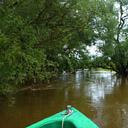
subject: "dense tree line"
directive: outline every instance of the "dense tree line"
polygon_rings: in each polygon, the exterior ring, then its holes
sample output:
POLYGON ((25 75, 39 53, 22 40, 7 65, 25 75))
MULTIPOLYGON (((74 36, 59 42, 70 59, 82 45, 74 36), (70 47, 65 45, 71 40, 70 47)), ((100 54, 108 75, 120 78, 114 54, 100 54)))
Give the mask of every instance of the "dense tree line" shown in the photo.
POLYGON ((81 59, 84 58, 86 59, 86 63, 84 65, 90 60, 86 53, 86 45, 90 45, 95 38, 95 34, 93 30, 93 23, 95 14, 92 7, 95 5, 92 0, 83 1, 73 0, 20 0, 3 0, 0 4, 0 79, 0 88, 5 91, 13 86, 9 85, 19 85, 24 83, 28 81, 36 82, 38 80, 47 80, 51 78, 55 74, 64 70, 72 71, 83 66, 81 59))
POLYGON ((110 1, 102 0, 4 0, 0 2, 0 79, 0 87, 2 91, 6 91, 12 87, 12 85, 18 85, 23 84, 28 81, 36 82, 39 80, 43 81, 48 80, 54 76, 55 74, 60 73, 65 70, 70 71, 74 71, 79 68, 87 68, 91 66, 97 67, 110 68, 114 70, 119 73, 123 73, 127 74, 127 67, 128 63, 127 58, 127 38, 127 25, 124 20, 127 19, 127 15, 125 15, 124 10, 125 8, 127 11, 127 1, 123 1, 119 0, 118 1, 108 0, 110 1), (97 57, 93 58, 93 63, 90 57, 86 48, 92 44, 96 44, 100 40, 105 43, 99 44, 99 49, 102 53, 102 57, 97 57), (120 15, 118 14, 118 10, 114 7, 116 1, 120 6, 120 15), (118 17, 119 15, 120 19, 118 22, 118 17))

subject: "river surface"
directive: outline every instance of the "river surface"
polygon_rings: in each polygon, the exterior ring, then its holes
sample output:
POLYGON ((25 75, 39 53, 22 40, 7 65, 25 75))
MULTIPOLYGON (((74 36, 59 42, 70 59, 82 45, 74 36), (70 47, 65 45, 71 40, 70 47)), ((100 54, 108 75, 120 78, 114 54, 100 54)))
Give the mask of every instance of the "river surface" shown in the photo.
POLYGON ((61 111, 65 109, 67 105, 71 105, 76 108, 97 124, 101 128, 128 128, 128 81, 117 77, 110 72, 106 71, 78 71, 74 74, 64 74, 54 81, 46 85, 42 85, 37 90, 35 89, 27 91, 22 91, 15 94, 11 94, 9 97, 4 97, 0 96, 0 128, 23 128, 52 115, 61 111))

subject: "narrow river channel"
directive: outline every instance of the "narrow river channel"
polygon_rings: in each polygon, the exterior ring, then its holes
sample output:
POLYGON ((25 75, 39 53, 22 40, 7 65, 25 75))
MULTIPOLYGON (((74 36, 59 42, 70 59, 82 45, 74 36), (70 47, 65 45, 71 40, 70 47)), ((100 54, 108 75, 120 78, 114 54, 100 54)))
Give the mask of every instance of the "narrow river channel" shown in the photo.
POLYGON ((101 128, 128 128, 128 84, 127 80, 117 78, 115 75, 110 72, 106 71, 77 71, 76 74, 64 74, 57 79, 53 82, 43 86, 44 87, 39 87, 40 89, 28 91, 22 91, 15 94, 11 94, 8 98, 0 96, 0 128, 24 128, 36 122, 52 115, 65 109, 68 104, 69 104, 76 108, 97 124, 101 128))

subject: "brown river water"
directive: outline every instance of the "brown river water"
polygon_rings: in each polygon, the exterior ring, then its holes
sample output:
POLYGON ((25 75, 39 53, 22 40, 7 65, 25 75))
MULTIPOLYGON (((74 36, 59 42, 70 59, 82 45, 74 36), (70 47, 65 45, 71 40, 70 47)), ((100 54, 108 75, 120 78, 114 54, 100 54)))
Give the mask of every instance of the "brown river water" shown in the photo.
POLYGON ((11 94, 8 98, 0 96, 0 128, 23 128, 52 115, 61 111, 65 109, 68 104, 69 104, 76 108, 84 114, 94 122, 101 128, 128 128, 128 81, 124 79, 118 78, 110 72, 106 71, 77 71, 76 74, 64 74, 57 79, 47 85, 43 85, 39 87, 41 89, 34 90, 22 91, 15 94, 11 94))

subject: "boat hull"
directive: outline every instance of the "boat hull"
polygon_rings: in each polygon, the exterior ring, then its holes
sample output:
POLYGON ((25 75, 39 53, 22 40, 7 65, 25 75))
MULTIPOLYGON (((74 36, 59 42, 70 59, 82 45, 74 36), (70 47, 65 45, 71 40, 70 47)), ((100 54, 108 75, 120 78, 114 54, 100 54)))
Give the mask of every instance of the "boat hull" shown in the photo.
MULTIPOLYGON (((76 109, 72 107, 73 113, 73 114, 68 116, 65 118, 63 128, 100 128, 97 125, 84 115, 76 109)), ((52 116, 42 120, 43 121, 40 121, 28 127, 25 128, 62 128, 62 121, 65 116, 66 115, 61 115, 66 112, 66 111, 67 110, 63 111, 52 116)))

